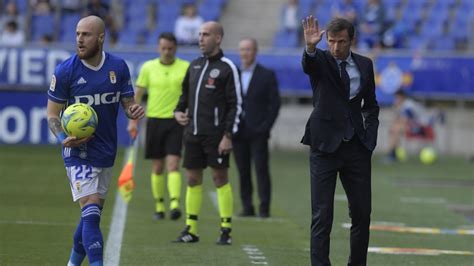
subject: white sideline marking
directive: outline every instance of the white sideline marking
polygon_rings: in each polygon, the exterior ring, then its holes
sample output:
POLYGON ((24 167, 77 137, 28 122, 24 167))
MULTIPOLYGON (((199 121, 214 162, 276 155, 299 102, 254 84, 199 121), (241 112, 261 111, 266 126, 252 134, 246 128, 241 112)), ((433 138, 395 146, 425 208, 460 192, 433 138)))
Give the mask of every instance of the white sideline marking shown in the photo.
POLYGON ((401 202, 406 203, 414 203, 433 204, 443 204, 447 203, 447 200, 443 198, 428 198, 410 197, 401 197, 400 200, 401 202))
MULTIPOLYGON (((120 192, 117 191, 112 216, 110 228, 107 240, 105 245, 104 256, 104 265, 111 266, 118 266, 120 263, 120 255, 124 230, 126 221, 128 204, 124 201, 120 195, 120 192)), ((124 161, 122 165, 125 165, 127 158, 129 157, 130 149, 128 149, 124 157, 124 161)))
POLYGON ((248 256, 252 264, 264 265, 268 265, 268 263, 265 256, 263 256, 263 252, 260 251, 256 246, 252 245, 242 245, 242 249, 248 256), (254 256, 257 255, 259 256, 254 256))
POLYGON ((120 255, 122 243, 124 227, 125 227, 127 211, 127 205, 121 197, 119 192, 117 192, 111 222, 110 228, 108 236, 105 247, 104 256, 104 265, 117 266, 120 264, 120 255))
POLYGON ((335 201, 340 201, 347 202, 347 198, 345 194, 336 194, 334 198, 335 201))

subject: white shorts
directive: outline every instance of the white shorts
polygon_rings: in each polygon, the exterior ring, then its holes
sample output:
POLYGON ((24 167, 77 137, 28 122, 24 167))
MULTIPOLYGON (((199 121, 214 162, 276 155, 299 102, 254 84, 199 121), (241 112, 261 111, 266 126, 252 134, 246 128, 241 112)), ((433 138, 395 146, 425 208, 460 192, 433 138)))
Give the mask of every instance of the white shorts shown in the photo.
POLYGON ((72 194, 74 202, 83 197, 94 194, 98 193, 101 199, 105 199, 108 191, 108 189, 112 174, 112 167, 108 168, 99 168, 88 165, 78 165, 66 167, 66 171, 68 176, 72 194))

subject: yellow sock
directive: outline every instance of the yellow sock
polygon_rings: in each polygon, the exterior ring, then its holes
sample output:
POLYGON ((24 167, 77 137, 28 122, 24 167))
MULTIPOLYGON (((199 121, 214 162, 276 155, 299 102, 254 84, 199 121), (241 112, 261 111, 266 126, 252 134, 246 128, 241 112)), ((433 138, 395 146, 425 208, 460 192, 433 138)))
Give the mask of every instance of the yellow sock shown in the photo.
POLYGON ((233 196, 232 189, 230 183, 228 183, 223 186, 219 188, 217 188, 217 197, 219 208, 219 212, 221 219, 221 227, 230 228, 231 228, 231 219, 233 212, 233 196))
POLYGON ((152 173, 151 176, 151 187, 154 200, 155 198, 156 204, 156 212, 164 212, 165 210, 164 202, 164 198, 165 180, 164 175, 159 175, 152 173))
POLYGON ((174 171, 169 173, 168 174, 168 189, 170 200, 170 210, 179 208, 179 203, 181 188, 181 173, 178 171, 174 171))
POLYGON ((190 186, 187 187, 186 196, 186 225, 190 225, 190 229, 189 231, 194 234, 197 235, 197 231, 198 214, 199 216, 202 200, 202 185, 197 185, 192 187, 190 186))

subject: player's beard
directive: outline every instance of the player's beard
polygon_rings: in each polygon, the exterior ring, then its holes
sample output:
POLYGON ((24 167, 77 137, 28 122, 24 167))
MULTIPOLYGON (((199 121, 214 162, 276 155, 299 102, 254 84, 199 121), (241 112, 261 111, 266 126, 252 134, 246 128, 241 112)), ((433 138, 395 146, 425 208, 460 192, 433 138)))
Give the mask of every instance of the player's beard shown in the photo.
POLYGON ((78 47, 76 48, 76 52, 79 58, 83 60, 86 60, 95 57, 100 51, 100 49, 99 42, 96 42, 94 46, 93 45, 90 49, 86 49, 84 52, 80 52, 78 47))

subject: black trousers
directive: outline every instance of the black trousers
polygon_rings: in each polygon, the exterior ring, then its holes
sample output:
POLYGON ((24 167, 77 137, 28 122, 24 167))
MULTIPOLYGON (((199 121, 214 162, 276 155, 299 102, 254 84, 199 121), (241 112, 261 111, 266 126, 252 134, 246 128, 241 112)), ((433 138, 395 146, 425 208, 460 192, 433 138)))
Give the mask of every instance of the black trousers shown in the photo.
POLYGON ((372 152, 367 149, 355 135, 349 142, 342 142, 336 151, 332 153, 327 153, 316 150, 310 152, 311 196, 312 213, 311 230, 311 265, 315 266, 320 265, 331 265, 329 258, 330 237, 333 221, 333 213, 334 197, 337 178, 338 173, 348 200, 349 214, 352 224, 350 231, 350 253, 348 265, 366 265, 369 239, 369 232, 371 208, 371 160, 372 152))
POLYGON ((269 214, 270 210, 271 190, 271 179, 269 169, 269 160, 268 139, 267 135, 256 135, 258 136, 240 138, 233 141, 234 156, 239 173, 240 181, 240 195, 243 211, 249 213, 255 211, 252 202, 252 197, 253 189, 251 171, 252 173, 251 162, 253 161, 257 178, 258 195, 260 200, 259 211, 260 214, 269 214))

